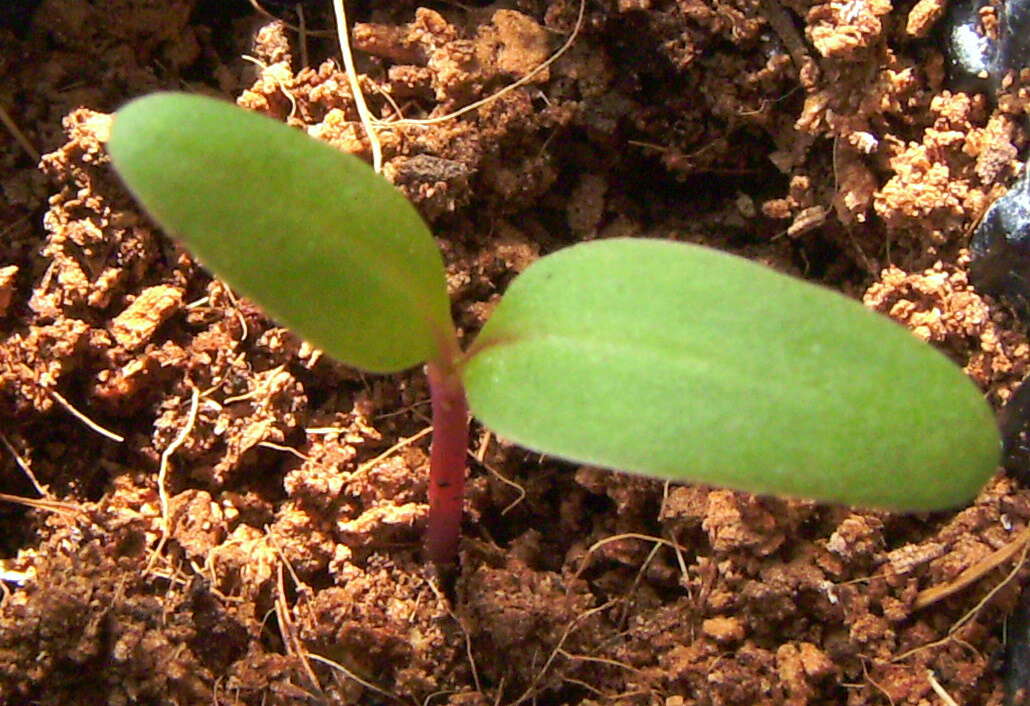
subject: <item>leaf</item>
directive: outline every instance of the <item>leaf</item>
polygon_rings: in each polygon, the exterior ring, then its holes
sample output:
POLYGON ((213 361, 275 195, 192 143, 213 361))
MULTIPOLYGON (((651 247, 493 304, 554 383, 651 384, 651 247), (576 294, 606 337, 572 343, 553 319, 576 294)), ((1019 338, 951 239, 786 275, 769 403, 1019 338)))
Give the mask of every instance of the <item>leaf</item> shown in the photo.
POLYGON ((205 265, 313 344, 346 363, 375 372, 394 372, 435 356, 453 335, 442 260, 431 234, 406 199, 364 163, 273 120, 209 98, 171 93, 138 98, 117 112, 108 148, 116 169, 136 197, 165 230, 184 241, 205 265))
POLYGON ((581 462, 668 479, 862 506, 914 511, 950 507, 968 501, 997 467, 1000 447, 993 414, 974 385, 949 360, 893 322, 836 293, 718 251, 669 241, 616 239, 579 245, 541 259, 515 280, 472 349, 462 371, 473 413, 497 433, 531 449, 581 462))

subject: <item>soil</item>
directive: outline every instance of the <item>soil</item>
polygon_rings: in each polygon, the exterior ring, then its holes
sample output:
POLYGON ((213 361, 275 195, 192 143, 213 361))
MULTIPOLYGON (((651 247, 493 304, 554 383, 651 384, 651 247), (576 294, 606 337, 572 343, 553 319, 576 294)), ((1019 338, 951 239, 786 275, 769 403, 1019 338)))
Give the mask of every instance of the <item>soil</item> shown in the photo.
MULTIPOLYGON (((211 277, 141 214, 114 176, 104 152, 110 113, 130 97, 170 88, 218 95, 286 121, 347 151, 371 157, 332 38, 329 3, 305 3, 303 34, 238 0, 43 0, 31 20, 0 28, 0 104, 13 122, 0 145, 0 587, 0 703, 5 704, 710 704, 1000 704, 1005 623, 1027 577, 1021 549, 992 568, 979 563, 1027 538, 1030 491, 999 474, 970 506, 953 513, 898 515, 766 498, 714 488, 671 485, 539 457, 476 428, 459 571, 449 581, 426 566, 419 549, 426 516, 427 390, 423 374, 371 377, 334 364, 211 277), (969 571, 976 580, 927 605, 927 594, 969 571)), ((513 276, 542 254, 591 237, 654 236, 710 244, 843 291, 895 319, 952 357, 998 407, 1028 371, 1027 331, 1005 304, 977 294, 967 279, 969 229, 1013 176, 1026 141, 1022 102, 947 91, 938 1, 588 0, 577 31, 578 0, 512 0, 492 4, 372 0, 351 6, 361 85, 382 125, 385 172, 422 210, 444 251, 455 317, 468 342, 513 276), (529 77, 480 108, 434 123, 402 122, 444 115, 529 77), (543 71, 531 73, 576 31, 570 50, 543 71)), ((294 27, 300 21, 291 2, 267 6, 294 27)))

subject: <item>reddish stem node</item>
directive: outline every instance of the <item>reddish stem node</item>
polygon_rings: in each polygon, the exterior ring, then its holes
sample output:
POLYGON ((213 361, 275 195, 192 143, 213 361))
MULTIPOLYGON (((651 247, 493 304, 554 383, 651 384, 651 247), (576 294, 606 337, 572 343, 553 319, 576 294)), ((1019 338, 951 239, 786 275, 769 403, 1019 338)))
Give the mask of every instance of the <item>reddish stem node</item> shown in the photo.
POLYGON ((429 559, 437 565, 455 564, 460 536, 463 507, 466 461, 469 438, 468 408, 464 388, 457 372, 442 368, 438 363, 429 363, 428 370, 433 422, 433 435, 431 447, 429 488, 428 493, 430 505, 426 538, 426 549, 429 559))

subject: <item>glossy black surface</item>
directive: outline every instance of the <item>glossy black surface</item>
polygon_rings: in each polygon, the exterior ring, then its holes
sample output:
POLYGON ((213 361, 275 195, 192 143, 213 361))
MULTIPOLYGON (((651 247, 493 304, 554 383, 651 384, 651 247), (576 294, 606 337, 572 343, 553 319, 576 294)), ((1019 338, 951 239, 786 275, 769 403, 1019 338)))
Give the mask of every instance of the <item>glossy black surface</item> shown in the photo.
POLYGON ((1025 380, 1012 396, 999 414, 999 424, 1002 434, 1004 447, 1003 464, 1007 471, 1025 484, 1030 483, 1030 385, 1025 380))
POLYGON ((997 50, 997 43, 983 35, 980 30, 979 9, 988 4, 985 0, 963 0, 949 5, 945 30, 945 39, 947 50, 951 88, 956 91, 993 93, 995 87, 992 82, 997 50))
POLYGON ((1020 602, 1007 627, 1008 644, 1006 654, 1005 677, 1006 706, 1030 706, 1030 591, 1024 587, 1020 602))
POLYGON ((991 205, 974 231, 970 244, 974 257, 970 272, 970 277, 976 289, 1003 300, 1013 307, 1025 321, 1030 321, 1030 171, 1025 167, 1020 176, 1011 186, 1008 192, 991 205))
POLYGON ((951 88, 958 91, 987 93, 993 99, 1007 72, 1020 70, 1030 62, 1030 0, 1008 0, 998 7, 999 32, 997 41, 985 36, 981 30, 980 10, 990 4, 987 0, 962 0, 949 5, 945 27, 945 39, 948 57, 951 88))
POLYGON ((1010 0, 1004 4, 1004 10, 1001 14, 1001 28, 994 70, 1000 80, 1007 71, 1018 71, 1030 64, 1030 15, 1030 0, 1010 0))
MULTIPOLYGON (((1030 0, 1008 0, 997 6, 999 25, 998 40, 992 40, 981 33, 981 9, 988 5, 987 0, 961 0, 950 5, 945 26, 945 40, 948 57, 951 89, 965 92, 983 92, 994 102, 1006 75, 1030 65, 1030 0)), ((1030 166, 1029 162, 1006 194, 992 204, 974 231, 970 245, 974 258, 970 271, 970 278, 977 290, 989 294, 1011 306, 1024 322, 1030 323, 1030 166)), ((1030 484, 1030 381, 1029 377, 1021 383, 999 415, 999 424, 1003 441, 1003 464, 1007 472, 1025 484, 1030 484)), ((1024 587, 1020 603, 1008 626, 1005 671, 1005 702, 1007 706, 1030 706, 1030 588, 1024 587)))

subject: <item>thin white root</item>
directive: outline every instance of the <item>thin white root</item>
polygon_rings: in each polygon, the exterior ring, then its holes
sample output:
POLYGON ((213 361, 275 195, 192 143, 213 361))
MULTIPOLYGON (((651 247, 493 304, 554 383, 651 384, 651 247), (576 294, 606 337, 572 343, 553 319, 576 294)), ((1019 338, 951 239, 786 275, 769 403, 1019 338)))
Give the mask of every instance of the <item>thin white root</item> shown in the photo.
POLYGON ((34 474, 27 460, 21 456, 7 437, 0 431, 0 440, 3 444, 13 456, 18 466, 27 477, 37 492, 44 498, 52 499, 47 487, 40 483, 34 474))
POLYGON ((14 138, 19 145, 34 162, 38 164, 42 158, 39 153, 3 107, 0 105, 0 122, 4 125, 14 138))
POLYGON ((50 390, 50 395, 67 411, 91 430, 109 439, 119 443, 123 443, 125 439, 120 435, 101 426, 89 418, 84 414, 72 406, 70 402, 61 395, 55 390, 50 390))
POLYGON ((333 0, 333 5, 337 21, 337 34, 346 72, 360 120, 369 139, 372 155, 372 165, 376 173, 381 173, 382 165, 382 148, 374 126, 377 122, 370 112, 364 98, 354 64, 349 37, 349 28, 347 23, 343 0, 333 0))
POLYGON ((927 672, 927 678, 933 690, 944 702, 948 706, 959 706, 958 704, 939 683, 936 679, 933 671, 928 669, 927 672))
POLYGON ((195 424, 199 399, 199 392, 195 387, 192 392, 190 409, 188 414, 187 421, 173 441, 165 449, 161 455, 158 478, 158 492, 160 501, 162 517, 162 545, 170 534, 170 502, 166 485, 166 480, 171 456, 185 441, 195 424))

